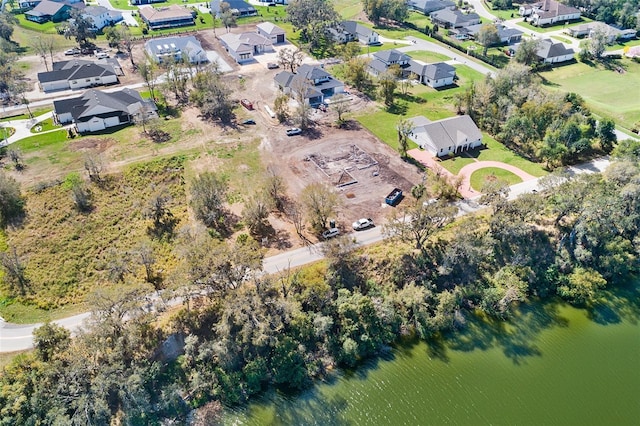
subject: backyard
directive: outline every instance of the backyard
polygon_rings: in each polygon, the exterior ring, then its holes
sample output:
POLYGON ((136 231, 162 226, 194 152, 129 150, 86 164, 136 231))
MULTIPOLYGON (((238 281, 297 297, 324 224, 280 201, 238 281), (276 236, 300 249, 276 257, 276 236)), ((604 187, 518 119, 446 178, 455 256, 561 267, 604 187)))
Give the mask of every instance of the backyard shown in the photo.
POLYGON ((640 64, 624 57, 606 64, 578 62, 567 66, 556 67, 549 71, 540 73, 547 88, 560 91, 578 93, 584 98, 590 108, 595 114, 613 119, 618 125, 630 129, 640 120, 640 106, 638 92, 640 85, 640 64))

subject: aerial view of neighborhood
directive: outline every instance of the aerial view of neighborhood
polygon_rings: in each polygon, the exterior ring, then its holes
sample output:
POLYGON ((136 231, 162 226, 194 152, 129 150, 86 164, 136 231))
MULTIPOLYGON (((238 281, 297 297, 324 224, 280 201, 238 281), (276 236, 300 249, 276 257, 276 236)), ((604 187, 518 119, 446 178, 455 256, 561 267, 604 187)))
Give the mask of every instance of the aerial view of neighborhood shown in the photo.
POLYGON ((635 425, 640 415, 640 0, 70 0, 1 0, 0 17, 0 425, 635 425))

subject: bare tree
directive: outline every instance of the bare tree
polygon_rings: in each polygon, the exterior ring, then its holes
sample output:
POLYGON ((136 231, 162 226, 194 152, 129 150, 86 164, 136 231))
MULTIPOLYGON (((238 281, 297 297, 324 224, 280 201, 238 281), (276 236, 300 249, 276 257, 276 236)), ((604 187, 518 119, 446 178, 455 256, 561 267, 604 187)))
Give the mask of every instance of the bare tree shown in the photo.
POLYGON ((137 257, 138 263, 144 267, 145 271, 145 280, 149 283, 156 285, 157 281, 158 281, 154 271, 154 267, 156 260, 153 249, 149 243, 143 242, 138 248, 135 252, 137 257))
POLYGON ((274 166, 272 165, 267 167, 267 178, 265 184, 265 189, 274 205, 278 210, 282 210, 284 203, 284 198, 286 191, 286 185, 283 178, 277 172, 274 166))
POLYGON ((134 40, 129 27, 124 25, 118 26, 119 38, 119 47, 124 50, 127 54, 130 60, 132 68, 135 70, 136 66, 132 52, 134 45, 134 40))
POLYGON ((297 102, 297 106, 294 119, 295 119, 297 125, 303 130, 309 128, 311 124, 311 107, 306 96, 311 85, 310 82, 304 79, 296 79, 293 83, 291 88, 297 102))
POLYGON ((47 60, 48 54, 51 58, 51 62, 53 66, 53 58, 52 54, 54 47, 55 43, 55 39, 52 37, 44 37, 38 36, 33 39, 32 46, 35 52, 40 56, 43 61, 45 65, 46 70, 49 71, 49 66, 47 60))
POLYGON ((338 195, 326 186, 320 183, 313 183, 306 186, 303 190, 300 197, 308 216, 314 230, 319 233, 326 229, 327 223, 331 215, 335 215, 339 202, 338 195))
POLYGON ((290 69, 291 73, 295 73, 298 67, 302 64, 302 60, 304 59, 304 53, 299 49, 294 50, 289 48, 282 48, 278 53, 278 61, 281 66, 286 69, 290 69))
POLYGON ((267 227, 267 219, 270 213, 271 208, 269 200, 264 192, 258 192, 246 201, 242 214, 245 223, 252 234, 262 234, 267 227))
POLYGON ((337 113, 338 117, 337 122, 339 126, 342 126, 344 122, 343 119, 343 115, 351 111, 351 107, 350 102, 347 97, 343 94, 338 94, 332 97, 332 102, 331 106, 333 110, 337 113))
POLYGON ((157 237, 161 237, 164 235, 172 235, 177 221, 170 210, 169 205, 171 198, 166 190, 158 190, 150 199, 144 212, 144 217, 152 219, 153 223, 149 230, 151 234, 157 237))
POLYGON ((150 93, 151 98, 156 102, 155 89, 156 83, 156 79, 158 75, 158 66, 154 59, 145 53, 145 60, 138 65, 138 70, 146 85, 150 93))
POLYGON ((16 171, 21 171, 24 169, 25 165, 23 161, 23 157, 21 152, 19 148, 14 148, 16 149, 10 149, 6 152, 10 160, 14 163, 14 167, 16 171))
POLYGON ((26 289, 29 283, 29 281, 25 273, 26 267, 20 256, 18 255, 15 247, 12 247, 5 252, 0 253, 0 262, 3 268, 5 281, 11 286, 16 288, 23 297, 26 293, 26 289))
POLYGON ((90 180, 95 183, 100 183, 102 179, 101 177, 101 173, 103 170, 103 162, 101 158, 98 154, 94 153, 86 153, 84 160, 84 167, 88 174, 90 180))
POLYGON ((275 98, 274 104, 274 108, 276 116, 281 124, 282 123, 286 122, 289 118, 290 113, 288 108, 289 96, 285 94, 282 94, 275 98))

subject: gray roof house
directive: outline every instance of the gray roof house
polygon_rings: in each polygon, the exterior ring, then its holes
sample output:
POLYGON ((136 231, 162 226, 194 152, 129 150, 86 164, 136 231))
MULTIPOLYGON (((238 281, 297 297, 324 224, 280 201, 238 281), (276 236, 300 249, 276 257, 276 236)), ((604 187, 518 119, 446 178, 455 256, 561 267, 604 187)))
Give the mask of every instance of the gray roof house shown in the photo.
POLYGON ((98 31, 102 29, 107 26, 117 22, 122 21, 123 17, 121 12, 114 10, 101 6, 86 6, 82 11, 82 16, 93 24, 93 28, 98 31))
POLYGON ((79 97, 54 101, 54 116, 57 122, 61 124, 74 123, 79 133, 102 131, 107 128, 131 123, 143 113, 147 118, 157 117, 157 108, 152 101, 142 99, 138 92, 126 88, 122 90, 109 93, 97 90, 89 90, 79 97))
POLYGON ((368 67, 369 72, 374 75, 380 75, 387 71, 388 68, 393 65, 398 65, 402 70, 408 67, 411 57, 406 54, 394 49, 386 50, 375 52, 373 55, 373 59, 369 62, 368 67))
POLYGON ((591 37, 596 31, 600 31, 604 33, 609 43, 613 43, 617 39, 627 39, 634 38, 637 33, 635 29, 620 29, 602 22, 596 21, 573 27, 567 27, 564 31, 574 37, 591 37))
POLYGON ((436 88, 453 85, 456 77, 456 71, 454 67, 443 62, 429 64, 425 64, 412 60, 410 60, 408 72, 415 74, 420 82, 433 88, 436 88))
POLYGON ((343 21, 335 28, 329 29, 336 41, 340 43, 345 43, 355 41, 357 41, 365 45, 380 45, 379 36, 377 32, 354 21, 343 21))
POLYGON ((284 93, 296 99, 304 91, 303 95, 305 102, 314 105, 321 104, 327 98, 331 97, 335 94, 344 92, 344 83, 335 79, 321 67, 306 64, 300 66, 295 74, 288 71, 282 71, 275 75, 274 79, 276 84, 284 93))
POLYGON ((65 3, 46 0, 42 0, 31 10, 25 12, 25 18, 30 21, 40 23, 49 22, 47 21, 58 22, 64 21, 69 18, 72 7, 71 5, 65 3))
MULTIPOLYGON (((497 24, 488 24, 495 26, 501 43, 508 44, 512 44, 519 43, 522 38, 523 32, 519 30, 514 28, 510 28, 503 25, 497 24)), ((460 33, 465 34, 475 39, 480 31, 484 24, 477 24, 469 26, 458 29, 460 33)))
POLYGON ((180 61, 187 58, 190 63, 203 63, 208 61, 206 52, 202 47, 199 41, 193 36, 178 36, 171 37, 152 39, 145 43, 145 50, 150 57, 159 63, 163 63, 171 58, 175 61, 180 61))
MULTIPOLYGON (((257 11, 255 7, 248 3, 243 0, 223 0, 229 4, 231 12, 237 16, 252 16, 257 15, 257 11)), ((213 6, 213 0, 209 6, 213 6)), ((211 10, 214 10, 214 7, 211 7, 211 10)))
POLYGON ((558 63, 573 60, 575 51, 571 48, 567 48, 562 42, 555 42, 550 39, 544 39, 539 42, 537 51, 536 52, 539 59, 545 63, 558 63))
POLYGON ((223 46, 239 65, 246 62, 252 61, 254 55, 266 52, 273 51, 273 44, 270 38, 268 38, 260 34, 252 32, 245 32, 240 34, 232 33, 226 33, 219 36, 219 40, 223 46))
POLYGON ((428 15, 432 12, 438 11, 447 8, 451 9, 456 7, 455 2, 447 0, 409 0, 408 3, 409 9, 420 12, 426 15, 428 15))
POLYGON ((477 24, 481 22, 480 16, 475 13, 466 14, 459 10, 444 9, 439 11, 433 12, 429 15, 431 19, 434 23, 447 28, 459 28, 477 24))
POLYGON ((276 25, 270 22, 263 22, 256 25, 257 33, 266 38, 270 39, 273 44, 286 43, 286 34, 284 30, 276 25))
POLYGON ((57 90, 72 89, 78 89, 103 85, 114 84, 118 82, 117 72, 113 65, 106 61, 97 61, 95 62, 75 59, 67 61, 57 62, 52 65, 53 71, 38 73, 37 77, 41 88, 45 92, 57 90))
POLYGON ((414 127, 408 137, 422 148, 429 151, 436 156, 441 157, 452 154, 456 154, 481 146, 482 134, 469 115, 460 115, 436 121, 431 121, 425 117, 420 116, 409 119, 414 127))

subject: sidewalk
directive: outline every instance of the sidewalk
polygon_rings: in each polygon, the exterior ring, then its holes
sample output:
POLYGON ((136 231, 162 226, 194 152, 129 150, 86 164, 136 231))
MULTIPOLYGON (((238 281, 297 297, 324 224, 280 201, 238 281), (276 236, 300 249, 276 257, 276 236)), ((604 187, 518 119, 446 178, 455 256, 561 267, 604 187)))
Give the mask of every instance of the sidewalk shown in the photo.
MULTIPOLYGON (((51 111, 30 119, 24 119, 4 121, 2 127, 10 127, 15 129, 15 133, 5 140, 0 141, 0 147, 5 147, 22 139, 33 136, 52 132, 58 130, 58 128, 42 132, 31 132, 31 128, 43 121, 44 121, 53 116, 53 112, 51 111)), ((63 129, 69 126, 64 126, 63 129)))

